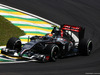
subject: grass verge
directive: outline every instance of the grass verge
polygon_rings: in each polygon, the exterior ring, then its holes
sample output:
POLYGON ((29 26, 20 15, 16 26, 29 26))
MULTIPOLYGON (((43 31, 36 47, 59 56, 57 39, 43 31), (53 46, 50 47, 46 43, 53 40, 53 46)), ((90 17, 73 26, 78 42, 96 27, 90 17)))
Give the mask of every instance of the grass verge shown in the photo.
POLYGON ((9 39, 9 38, 14 37, 19 37, 20 36, 25 35, 24 31, 23 31, 19 28, 13 25, 10 21, 6 20, 3 16, 0 16, 0 46, 5 45, 6 45, 6 44, 9 39))

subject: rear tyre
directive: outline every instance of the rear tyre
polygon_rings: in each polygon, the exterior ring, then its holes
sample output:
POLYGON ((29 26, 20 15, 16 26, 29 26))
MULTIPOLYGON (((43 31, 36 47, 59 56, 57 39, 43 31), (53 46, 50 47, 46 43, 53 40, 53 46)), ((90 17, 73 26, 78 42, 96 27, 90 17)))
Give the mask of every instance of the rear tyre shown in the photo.
POLYGON ((9 39, 7 43, 7 46, 6 47, 10 49, 17 50, 18 53, 21 49, 21 40, 18 38, 13 37, 9 39))
POLYGON ((48 54, 50 56, 49 61, 54 61, 55 62, 59 55, 59 47, 57 45, 53 44, 50 44, 46 46, 45 50, 46 54, 48 54))
POLYGON ((92 41, 89 39, 82 39, 81 41, 80 39, 79 46, 79 53, 82 55, 89 56, 91 53, 93 46, 92 41))

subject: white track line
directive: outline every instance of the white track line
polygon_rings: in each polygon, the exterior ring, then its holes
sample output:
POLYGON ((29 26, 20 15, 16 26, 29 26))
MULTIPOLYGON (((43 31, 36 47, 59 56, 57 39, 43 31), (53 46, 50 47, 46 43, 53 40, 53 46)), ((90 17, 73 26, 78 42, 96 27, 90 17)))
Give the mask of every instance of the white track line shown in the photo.
POLYGON ((16 24, 28 24, 34 26, 47 27, 51 27, 51 25, 49 24, 36 24, 28 22, 16 21, 11 21, 11 23, 16 24))
POLYGON ((12 62, 0 62, 0 64, 6 64, 17 63, 21 63, 30 62, 28 61, 16 61, 12 62))
POLYGON ((35 19, 37 18, 26 15, 17 15, 6 13, 0 13, 0 15, 9 15, 17 17, 26 18, 35 19))
POLYGON ((7 46, 5 46, 0 46, 0 48, 3 48, 7 46))
POLYGON ((50 33, 50 32, 37 29, 25 29, 21 28, 21 30, 26 31, 37 32, 35 31, 42 33, 40 32, 46 33, 50 33))

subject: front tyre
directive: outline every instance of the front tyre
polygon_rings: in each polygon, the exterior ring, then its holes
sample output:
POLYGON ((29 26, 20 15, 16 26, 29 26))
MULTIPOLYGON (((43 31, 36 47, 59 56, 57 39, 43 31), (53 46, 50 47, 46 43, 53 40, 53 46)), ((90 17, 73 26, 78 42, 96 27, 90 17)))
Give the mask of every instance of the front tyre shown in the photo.
POLYGON ((8 49, 17 50, 18 53, 21 49, 21 42, 19 38, 18 38, 13 37, 9 39, 7 43, 7 46, 6 46, 8 49))
POLYGON ((92 50, 93 46, 92 41, 89 39, 82 39, 81 41, 80 39, 79 46, 79 53, 82 55, 89 56, 92 50))
POLYGON ((50 56, 49 61, 54 61, 55 62, 59 55, 59 47, 57 45, 53 44, 48 44, 45 49, 45 52, 50 56))

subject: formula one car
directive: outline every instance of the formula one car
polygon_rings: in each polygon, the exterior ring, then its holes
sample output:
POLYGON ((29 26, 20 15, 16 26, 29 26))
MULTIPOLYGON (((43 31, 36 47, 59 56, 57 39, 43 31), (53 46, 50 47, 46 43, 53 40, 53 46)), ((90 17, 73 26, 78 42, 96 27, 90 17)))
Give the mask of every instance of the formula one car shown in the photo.
POLYGON ((19 38, 17 38, 13 37, 9 39, 7 44, 6 47, 1 50, 1 53, 4 54, 12 56, 16 56, 29 59, 33 59, 43 62, 52 61, 56 61, 57 58, 63 58, 67 56, 80 55, 84 55, 89 56, 92 50, 92 41, 90 39, 86 39, 84 38, 85 28, 78 26, 73 26, 65 24, 63 25, 59 28, 55 27, 54 28, 51 33, 47 34, 44 36, 34 36, 30 38, 31 41, 23 45, 22 44, 19 38), (79 34, 77 36, 73 33, 75 32, 79 34))

